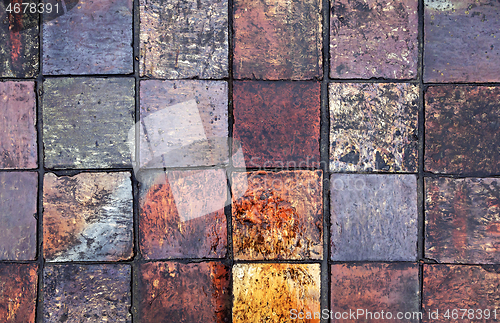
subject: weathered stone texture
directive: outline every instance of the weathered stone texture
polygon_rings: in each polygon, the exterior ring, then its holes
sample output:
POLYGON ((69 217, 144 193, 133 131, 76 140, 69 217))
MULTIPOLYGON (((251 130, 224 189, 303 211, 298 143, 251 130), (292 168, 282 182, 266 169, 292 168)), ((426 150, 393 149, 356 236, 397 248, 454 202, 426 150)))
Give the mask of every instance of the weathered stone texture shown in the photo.
POLYGON ((131 165, 131 156, 135 155, 134 141, 128 138, 130 132, 134 134, 134 113, 135 107, 134 91, 135 83, 133 78, 65 78, 63 79, 47 79, 44 83, 43 108, 43 121, 45 166, 49 168, 95 168, 126 167, 131 165))
POLYGON ((359 78, 366 79, 373 78, 410 79, 417 77, 418 39, 418 1, 412 0, 391 0, 387 1, 377 0, 337 0, 331 2, 330 47, 330 77, 335 78, 359 78))
POLYGON ((417 254, 418 227, 417 222, 417 184, 415 175, 373 175, 351 174, 332 174, 331 179, 331 259, 337 261, 366 261, 370 260, 387 261, 415 261, 417 254))
POLYGON ((0 263, 0 321, 7 323, 35 323, 35 312, 37 292, 37 268, 36 264, 8 264, 0 263))
POLYGON ((44 194, 43 201, 44 213, 43 218, 44 256, 49 261, 112 261, 129 259, 133 253, 133 232, 132 185, 129 173, 83 173, 73 176, 63 176, 59 177, 49 172, 44 178, 44 194))
POLYGON ((296 80, 317 79, 322 77, 322 10, 321 1, 317 0, 267 0, 263 1, 243 0, 235 0, 234 5, 234 56, 233 60, 234 78, 239 79, 254 79, 275 80, 279 79, 296 80))
POLYGON ((329 88, 330 126, 330 170, 335 172, 352 171, 405 172, 417 172, 417 147, 418 142, 417 131, 418 109, 418 86, 404 83, 397 84, 371 83, 358 84, 352 83, 330 83, 329 88))

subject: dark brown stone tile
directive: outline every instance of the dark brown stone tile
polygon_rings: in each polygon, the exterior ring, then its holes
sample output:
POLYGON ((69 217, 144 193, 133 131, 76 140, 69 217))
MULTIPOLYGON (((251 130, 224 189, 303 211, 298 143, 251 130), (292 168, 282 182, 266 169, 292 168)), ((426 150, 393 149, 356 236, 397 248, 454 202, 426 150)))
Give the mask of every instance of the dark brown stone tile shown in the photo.
POLYGON ((183 264, 175 262, 151 262, 140 265, 139 270, 139 313, 141 322, 156 323, 165 322, 166 318, 171 322, 187 323, 196 322, 230 322, 230 303, 231 299, 229 282, 230 278, 230 268, 218 262, 205 262, 193 264, 183 264))
POLYGON ((134 112, 135 108, 134 91, 135 83, 133 78, 63 78, 61 79, 47 79, 44 83, 43 110, 43 119, 45 166, 49 168, 97 168, 126 167, 131 165, 131 157, 134 153, 133 141, 129 142, 129 133, 134 134, 134 112))
POLYGON ((86 322, 90 323, 113 322, 132 322, 131 317, 131 269, 129 265, 117 264, 107 264, 103 265, 68 265, 46 266, 44 270, 43 313, 44 322, 86 322))
POLYGON ((335 78, 361 78, 366 79, 373 78, 409 79, 417 77, 418 39, 418 1, 410 0, 391 0, 387 1, 379 0, 340 0, 331 2, 330 49, 330 77, 335 78))
POLYGON ((424 19, 424 63, 423 67, 424 73, 423 77, 425 82, 500 82, 500 5, 499 1, 479 0, 462 0, 444 1, 425 0, 424 19))
MULTIPOLYGON (((234 110, 234 139, 240 142, 245 161, 246 167, 279 167, 284 168, 307 167, 319 167, 320 153, 319 149, 320 131, 320 84, 315 82, 258 82, 247 81, 243 82, 235 82, 233 90, 234 110)), ((235 166, 244 167, 245 165, 240 162, 235 162, 235 166)))
POLYGON ((233 268, 233 302, 232 317, 234 323, 261 322, 309 322, 319 323, 320 319, 302 320, 297 320, 292 317, 295 313, 291 310, 297 310, 297 319, 300 311, 311 313, 320 312, 320 264, 236 264, 233 268))
POLYGON ((235 258, 252 260, 273 259, 321 259, 323 251, 322 244, 322 171, 297 171, 261 172, 233 173, 232 180, 233 245, 235 258))
MULTIPOLYGON (((43 35, 43 74, 49 75, 113 74, 127 74, 133 72, 132 21, 132 0, 75 0, 67 2, 70 5, 79 2, 65 13, 54 18, 55 8, 51 14, 44 14, 43 35)), ((63 3, 59 3, 59 10, 63 10, 63 3)), ((58 1, 49 1, 54 5, 58 1)))
POLYGON ((141 176, 140 212, 139 223, 141 252, 146 259, 185 258, 189 257, 196 258, 221 258, 225 256, 227 247, 227 227, 224 207, 227 201, 227 178, 224 170, 209 169, 205 170, 157 172, 141 176))
POLYGON ((500 88, 496 87, 470 86, 441 86, 439 87, 429 87, 425 96, 425 170, 436 173, 461 174, 500 174, 500 113, 500 88))
POLYGON ((339 319, 344 315, 342 322, 419 322, 419 307, 420 297, 419 270, 418 265, 401 263, 385 264, 370 263, 372 264, 336 264, 331 266, 331 300, 330 317, 339 319), (404 315, 398 318, 398 313, 404 315))
POLYGON ((195 3, 187 0, 140 0, 140 13, 141 17, 140 28, 140 76, 150 76, 155 78, 172 79, 181 79, 198 77, 204 79, 220 79, 228 77, 228 0, 199 0, 195 3))
POLYGON ((425 243, 426 257, 445 263, 471 263, 496 264, 500 263, 500 243, 499 239, 500 233, 500 181, 496 178, 469 178, 463 179, 441 178, 425 178, 426 202, 425 208, 426 214, 425 243))
POLYGON ((37 264, 8 264, 0 263, 0 321, 7 323, 35 323, 35 312, 37 292, 37 264))
POLYGON ((418 109, 418 87, 411 84, 402 83, 398 84, 370 83, 330 83, 329 88, 330 126, 330 170, 335 172, 354 171, 417 172, 417 150, 418 142, 417 131, 418 109))
POLYGON ((290 1, 278 0, 261 1, 243 0, 235 0, 234 5, 234 57, 233 61, 234 77, 238 79, 253 78, 251 79, 275 80, 279 79, 296 80, 316 79, 322 77, 322 10, 321 1, 315 0, 294 0, 290 1))
POLYGON ((50 172, 44 176, 43 217, 44 257, 49 261, 112 261, 129 259, 133 253, 133 232, 132 185, 129 173, 83 173, 73 176, 58 177, 50 172))
POLYGON ((34 82, 0 82, 0 115, 3 115, 0 119, 0 168, 7 169, 32 169, 37 167, 37 133, 35 128, 36 120, 36 100, 35 95, 34 82))
POLYGON ((34 260, 36 255, 37 241, 37 198, 38 174, 30 172, 10 172, 6 173, 0 173, 0 226, 2 233, 0 236, 0 260, 34 260))

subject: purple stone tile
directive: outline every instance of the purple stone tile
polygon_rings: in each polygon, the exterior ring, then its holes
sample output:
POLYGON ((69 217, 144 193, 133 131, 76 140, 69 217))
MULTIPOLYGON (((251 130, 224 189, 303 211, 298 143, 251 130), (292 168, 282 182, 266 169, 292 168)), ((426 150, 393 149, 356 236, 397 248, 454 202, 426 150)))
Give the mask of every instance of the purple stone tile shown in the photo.
POLYGON ((0 322, 7 323, 35 323, 35 315, 37 291, 37 283, 38 277, 36 264, 10 264, 0 263, 0 322))

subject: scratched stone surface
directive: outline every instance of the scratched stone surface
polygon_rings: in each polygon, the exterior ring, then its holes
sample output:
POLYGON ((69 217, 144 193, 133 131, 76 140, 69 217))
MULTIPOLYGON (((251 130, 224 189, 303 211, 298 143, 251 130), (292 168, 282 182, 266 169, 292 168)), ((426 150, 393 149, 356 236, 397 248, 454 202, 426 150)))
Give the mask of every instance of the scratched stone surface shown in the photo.
POLYGON ((425 155, 424 167, 426 171, 437 173, 460 174, 500 174, 500 113, 500 88, 496 87, 472 86, 451 86, 429 87, 425 95, 425 155))
POLYGON ((271 167, 291 168, 302 167, 319 167, 320 153, 319 149, 320 131, 320 84, 315 82, 263 82, 246 81, 234 83, 233 91, 234 115, 234 123, 233 138, 241 145, 245 163, 235 162, 236 167, 254 167, 258 168, 271 167))
POLYGON ((337 0, 331 1, 330 48, 330 77, 335 78, 358 78, 367 79, 372 78, 411 79, 417 77, 418 45, 418 2, 413 0, 391 0, 387 1, 377 0, 337 0))
POLYGON ((37 195, 38 177, 37 173, 31 172, 2 172, 0 175, 0 228, 2 228, 2 233, 0 236, 0 260, 34 260, 36 255, 37 241, 37 195))
POLYGON ((418 109, 418 86, 404 83, 396 84, 383 84, 367 83, 361 84, 347 83, 333 84, 329 84, 330 127, 330 170, 334 172, 356 172, 360 171, 377 172, 417 172, 418 138, 417 131, 418 109))
POLYGON ((49 168, 95 168, 130 167, 134 150, 133 141, 129 141, 129 133, 134 127, 135 102, 134 95, 135 82, 133 78, 65 78, 61 79, 47 79, 44 83, 43 108, 43 121, 45 166, 49 168))
POLYGON ((37 292, 37 283, 38 277, 36 264, 26 264, 0 263, 0 321, 7 323, 35 323, 35 312, 37 292))
POLYGON ((417 183, 415 175, 378 175, 356 174, 333 174, 330 181, 331 189, 331 259, 337 261, 415 261, 417 254, 418 227, 417 220, 417 183))
POLYGON ((206 166, 228 163, 228 91, 227 82, 217 81, 188 80, 166 81, 148 80, 141 82, 140 89, 141 108, 140 141, 140 168, 149 168, 178 167, 195 166, 206 166))
POLYGON ((424 63, 423 74, 424 82, 500 82, 500 5, 499 1, 479 0, 425 0, 424 15, 424 63))
POLYGON ((186 323, 197 322, 230 322, 231 297, 230 292, 230 268, 218 262, 208 262, 185 264, 174 262, 152 262, 139 265, 139 304, 138 309, 141 322, 155 323, 172 322, 186 323))
POLYGON ((231 182, 232 198, 233 249, 235 259, 253 260, 272 259, 321 259, 323 251, 322 242, 322 171, 294 171, 268 172, 260 171, 245 173, 233 173, 231 182))
POLYGON ((43 219, 44 257, 49 261, 113 261, 129 259, 133 254, 133 230, 132 185, 129 173, 83 173, 73 176, 64 176, 58 177, 54 174, 48 172, 44 178, 43 206, 44 210, 43 219))
POLYGON ((221 258, 226 255, 227 243, 227 224, 224 209, 227 199, 227 180, 224 169, 206 169, 205 170, 158 172, 151 172, 140 177, 140 204, 139 227, 141 251, 145 259, 184 258, 221 258))
POLYGON ((53 13, 44 15, 43 34, 43 74, 48 75, 115 74, 128 74, 133 72, 132 21, 132 0, 79 0, 78 4, 57 17, 53 17, 57 10, 64 10, 63 3, 59 3, 59 7, 55 7, 56 1, 50 1, 53 5, 53 13))
POLYGON ((500 181, 496 178, 466 178, 462 179, 442 178, 425 178, 426 199, 425 210, 426 214, 425 241, 425 251, 426 257, 445 263, 455 263, 496 264, 500 263, 500 181))
POLYGON ((43 305, 43 316, 44 322, 87 322, 91 323, 112 322, 132 322, 131 315, 131 266, 124 264, 78 265, 64 265, 46 266, 44 270, 43 305))
POLYGON ((293 0, 289 1, 277 0, 254 1, 250 0, 235 0, 233 9, 234 17, 234 55, 233 62, 234 78, 239 79, 253 79, 276 80, 280 79, 293 80, 322 79, 322 6, 320 0, 293 0))
POLYGON ((330 310, 334 312, 349 313, 349 315, 340 321, 347 322, 419 322, 418 316, 414 317, 408 317, 402 321, 397 319, 397 312, 418 312, 420 299, 419 268, 417 264, 401 263, 372 263, 368 264, 332 264, 331 269, 331 306, 330 310), (352 312, 356 313, 356 316, 352 317, 352 312), (381 310, 385 312, 381 317, 381 310), (359 308, 364 312, 358 312, 359 308))
POLYGON ((423 295, 422 300, 423 312, 423 322, 451 322, 455 321, 466 322, 489 322, 498 320, 499 316, 499 311, 498 307, 500 295, 500 269, 499 265, 469 266, 445 265, 432 264, 423 266, 423 295), (461 318, 464 312, 459 309, 473 309, 475 316, 461 318), (458 309, 458 320, 452 320, 452 309, 458 309), (429 318, 430 312, 434 313, 438 310, 439 320, 434 319, 434 314, 429 318), (479 316, 477 309, 483 310, 483 317, 479 316), (445 313, 449 309, 449 318, 445 318, 445 313), (489 312, 488 318, 484 315, 487 308, 489 312), (496 309, 496 319, 494 311, 496 309))
POLYGON ((37 134, 35 126, 36 122, 36 102, 34 82, 7 82, 0 82, 0 114, 3 116, 0 119, 0 168, 5 169, 32 169, 37 167, 37 134))
POLYGON ((291 310, 294 309, 306 312, 320 312, 320 264, 235 264, 233 268, 233 302, 232 317, 234 323, 247 322, 313 322, 320 323, 319 319, 306 320, 300 319, 291 319, 291 310))
POLYGON ((141 76, 165 79, 183 79, 187 78, 218 79, 228 77, 228 0, 140 0, 140 69, 141 76))

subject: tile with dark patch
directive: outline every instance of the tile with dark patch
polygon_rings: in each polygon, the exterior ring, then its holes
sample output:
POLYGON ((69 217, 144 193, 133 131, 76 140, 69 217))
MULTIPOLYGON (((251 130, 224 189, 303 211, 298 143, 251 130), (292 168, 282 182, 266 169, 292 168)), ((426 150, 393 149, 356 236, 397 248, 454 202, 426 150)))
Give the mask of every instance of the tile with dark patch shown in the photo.
POLYGON ((220 79, 228 77, 228 0, 140 0, 140 72, 141 76, 149 76, 154 78, 171 79, 199 78, 204 79, 220 79))
POLYGON ((0 114, 3 118, 0 118, 0 168, 7 169, 32 169, 37 167, 37 134, 35 126, 36 122, 36 102, 34 82, 7 82, 0 82, 0 114))
POLYGON ((141 322, 155 323, 168 322, 190 323, 195 322, 230 322, 230 304, 231 300, 230 289, 230 268, 218 262, 208 262, 185 264, 174 262, 151 262, 142 264, 139 268, 139 288, 140 288, 138 309, 141 322))
POLYGON ((9 172, 5 173, 0 173, 0 227, 2 232, 0 235, 0 260, 34 260, 36 255, 37 241, 37 198, 38 174, 33 172, 9 172))
POLYGON ((49 172, 44 178, 44 188, 43 205, 44 209, 43 220, 44 256, 48 261, 112 261, 129 259, 133 253, 133 230, 132 185, 129 173, 83 173, 73 176, 63 176, 59 177, 49 172))
POLYGON ((44 322, 86 322, 90 323, 113 322, 132 322, 131 317, 131 269, 129 265, 121 264, 102 264, 100 265, 66 265, 46 266, 44 270, 43 305, 43 316, 44 322))
POLYGON ((234 5, 234 50, 233 67, 235 79, 294 80, 322 79, 322 6, 320 0, 267 0, 263 1, 243 0, 235 0, 234 5))
POLYGON ((500 82, 500 5, 499 1, 479 0, 425 0, 424 15, 424 55, 423 74, 424 82, 500 82))
MULTIPOLYGON (((48 75, 115 74, 128 74, 133 72, 132 21, 132 0, 71 0, 67 2, 71 10, 66 10, 64 2, 59 3, 59 10, 66 12, 55 17, 56 9, 50 14, 44 14, 43 35, 43 74, 48 75), (75 7, 74 2, 78 2, 75 7)), ((55 7, 56 1, 52 0, 51 2, 55 7)))
POLYGON ((236 264, 233 268, 233 302, 232 317, 234 323, 259 322, 312 322, 319 323, 320 319, 305 320, 292 318, 291 310, 295 310, 313 313, 320 312, 320 264, 236 264))
POLYGON ((35 323, 35 314, 37 291, 37 283, 38 277, 36 264, 12 264, 0 263, 0 321, 7 323, 35 323))
POLYGON ((417 264, 397 263, 372 263, 368 264, 335 264, 331 266, 331 312, 349 313, 341 322, 395 322, 419 322, 419 305, 420 299, 419 268, 417 264), (399 312, 408 315, 404 320, 397 317, 399 312), (383 317, 380 311, 384 311, 383 317), (356 315, 352 316, 353 311, 356 315))
POLYGON ((391 0, 387 1, 379 0, 337 0, 331 2, 330 49, 330 77, 335 78, 360 78, 364 79, 375 78, 406 79, 416 78, 417 74, 418 42, 418 1, 412 0, 391 0))
POLYGON ((227 199, 227 178, 224 170, 218 169, 205 169, 205 170, 158 172, 152 172, 146 175, 142 174, 140 178, 141 184, 139 227, 141 252, 146 259, 181 258, 221 258, 225 256, 227 247, 227 224, 224 209, 227 199))
POLYGON ((330 83, 329 88, 330 126, 330 170, 334 172, 355 171, 398 172, 417 172, 417 150, 418 90, 417 86, 405 83, 394 84, 374 83, 363 83, 359 84, 351 83, 330 83))
POLYGON ((331 259, 337 261, 415 261, 417 254, 418 227, 417 220, 418 216, 417 207, 417 181, 415 175, 376 175, 354 174, 332 174, 331 179, 331 259))
POLYGON ((261 172, 237 173, 232 173, 232 213, 234 258, 239 259, 251 260, 274 259, 321 259, 323 251, 322 242, 322 171, 295 171, 261 172))
MULTIPOLYGON (((320 153, 319 149, 320 131, 320 84, 315 82, 264 82, 247 81, 243 82, 235 82, 233 90, 234 110, 234 139, 240 142, 244 156, 246 167, 278 167, 285 168, 308 167, 319 167, 320 153)), ((235 166, 244 167, 245 165, 240 162, 235 162, 235 166)))
POLYGON ((500 87, 495 87, 450 85, 450 86, 429 87, 425 95, 425 166, 425 170, 436 173, 461 174, 500 174, 500 87))
POLYGON ((498 178, 467 178, 463 179, 441 178, 426 178, 425 182, 426 198, 426 204, 425 251, 426 257, 445 263, 471 263, 496 264, 500 263, 500 182, 498 178))
POLYGON ((135 82, 133 78, 60 78, 44 80, 43 108, 43 121, 45 166, 49 168, 99 168, 126 167, 131 165, 131 155, 134 155, 133 139, 129 141, 129 133, 134 133, 134 115, 135 105, 134 94, 135 82))

